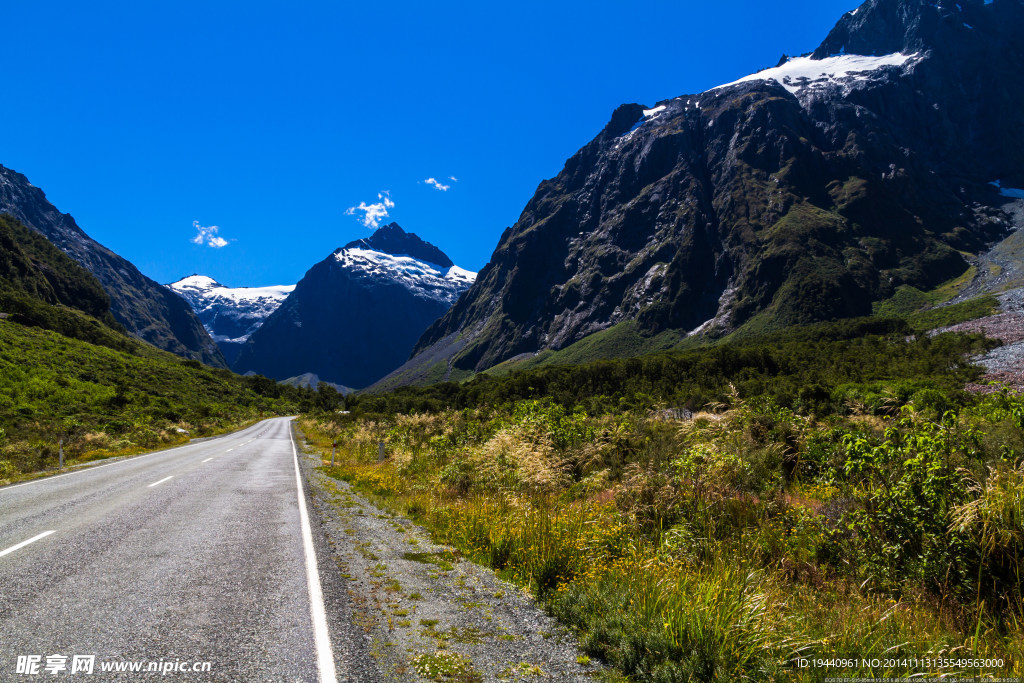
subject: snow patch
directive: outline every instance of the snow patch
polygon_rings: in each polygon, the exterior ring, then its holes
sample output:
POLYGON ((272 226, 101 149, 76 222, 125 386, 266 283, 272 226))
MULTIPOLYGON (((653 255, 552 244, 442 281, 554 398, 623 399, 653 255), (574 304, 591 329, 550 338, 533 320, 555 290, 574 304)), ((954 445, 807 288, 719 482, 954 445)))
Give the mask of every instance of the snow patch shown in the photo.
POLYGON ((444 276, 446 280, 461 281, 471 283, 475 282, 477 273, 460 268, 457 266, 452 266, 444 276))
POLYGON ((338 263, 358 276, 386 281, 397 282, 417 296, 453 303, 476 279, 477 273, 454 266, 447 268, 434 264, 427 263, 406 255, 396 255, 370 249, 356 248, 348 248, 337 251, 333 257, 338 263))
POLYGON ((715 323, 716 319, 713 317, 687 333, 686 337, 692 337, 700 334, 704 332, 708 329, 715 323))
POLYGON ((636 131, 648 121, 656 119, 667 109, 667 105, 661 105, 654 108, 642 110, 643 117, 632 126, 630 130, 620 136, 619 141, 625 142, 631 139, 636 131))
POLYGON ((180 293, 187 291, 201 294, 207 297, 222 297, 238 303, 255 302, 266 299, 281 302, 294 290, 295 285, 281 285, 261 287, 246 287, 234 288, 226 287, 208 276, 193 275, 167 286, 180 293))
POLYGON ((627 132, 620 136, 620 140, 624 141, 629 140, 638 129, 646 122, 646 118, 642 118, 633 125, 627 132))
POLYGON ((261 326, 264 320, 277 310, 290 293, 295 289, 295 285, 230 288, 207 276, 193 275, 166 286, 186 300, 198 316, 215 342, 242 343, 261 326), (215 325, 222 324, 227 320, 233 321, 231 327, 245 329, 241 335, 229 336, 215 333, 215 325))
POLYGON ((895 53, 882 56, 850 55, 837 55, 818 60, 807 57, 794 58, 782 65, 752 74, 732 82, 710 89, 715 90, 746 82, 769 80, 774 80, 795 95, 807 88, 823 88, 831 84, 847 84, 870 79, 871 73, 887 67, 901 67, 918 56, 918 53, 908 55, 895 53))

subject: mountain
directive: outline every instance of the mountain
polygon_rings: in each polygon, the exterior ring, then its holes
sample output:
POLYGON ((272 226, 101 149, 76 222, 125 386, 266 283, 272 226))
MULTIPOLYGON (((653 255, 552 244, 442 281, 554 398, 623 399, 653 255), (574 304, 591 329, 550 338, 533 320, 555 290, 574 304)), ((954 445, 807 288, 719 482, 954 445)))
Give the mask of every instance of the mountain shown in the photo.
POLYGON ((367 386, 404 362, 424 329, 447 311, 460 294, 471 285, 477 274, 456 267, 441 250, 392 223, 375 231, 371 237, 351 242, 311 268, 280 307, 250 337, 232 368, 238 373, 255 372, 280 380, 310 373, 330 383, 356 388, 367 386))
POLYGON ((1024 9, 1021 0, 871 0, 844 16, 814 52, 719 87, 649 105, 620 105, 599 135, 568 160, 558 176, 541 183, 514 226, 504 231, 490 260, 468 292, 422 336, 400 376, 421 378, 481 371, 509 359, 567 347, 598 332, 636 349, 671 331, 674 339, 765 331, 790 325, 868 314, 903 285, 926 290, 967 271, 966 258, 1008 233, 1014 222, 1000 207, 1002 187, 1024 188, 1024 9))
POLYGON ((7 215, 0 215, 0 318, 27 326, 45 329, 92 344, 133 353, 144 344, 130 338, 110 312, 110 300, 100 284, 92 275, 43 237, 7 215))
POLYGON ((206 276, 192 275, 166 286, 185 299, 219 347, 229 364, 233 363, 245 342, 281 304, 294 289, 295 285, 229 288, 206 276))
POLYGON ((6 292, 20 292, 51 305, 57 305, 75 309, 105 322, 112 327, 118 326, 109 312, 110 299, 94 277, 39 234, 32 231, 9 216, 0 215, 0 289, 6 292))
POLYGON ((71 215, 62 213, 47 200, 42 190, 30 184, 25 176, 0 165, 0 213, 6 213, 40 234, 95 276, 110 299, 110 310, 116 320, 135 336, 161 349, 217 367, 227 367, 223 356, 186 302, 172 292, 145 276, 131 263, 90 238, 76 223, 71 215))
POLYGON ((348 387, 341 385, 323 382, 319 378, 315 373, 305 373, 299 376, 283 379, 278 383, 297 388, 304 388, 313 390, 317 390, 322 383, 333 388, 344 396, 351 394, 354 390, 348 387))

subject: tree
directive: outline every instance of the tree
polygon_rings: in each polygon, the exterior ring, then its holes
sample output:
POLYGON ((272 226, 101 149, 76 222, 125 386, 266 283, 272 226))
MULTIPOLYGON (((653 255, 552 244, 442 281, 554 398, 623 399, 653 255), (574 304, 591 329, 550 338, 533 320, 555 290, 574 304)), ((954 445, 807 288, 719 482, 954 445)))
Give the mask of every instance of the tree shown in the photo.
POLYGON ((336 410, 344 404, 344 396, 336 389, 331 385, 325 382, 319 382, 317 388, 317 395, 314 404, 317 410, 328 412, 336 410))

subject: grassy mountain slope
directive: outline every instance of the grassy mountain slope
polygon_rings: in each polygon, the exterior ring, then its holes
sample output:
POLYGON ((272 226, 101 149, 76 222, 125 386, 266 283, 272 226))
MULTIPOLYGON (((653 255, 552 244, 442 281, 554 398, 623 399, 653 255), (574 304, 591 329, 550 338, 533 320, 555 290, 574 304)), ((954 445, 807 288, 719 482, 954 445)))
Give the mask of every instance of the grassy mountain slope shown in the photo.
POLYGON ((99 282, 85 270, 39 234, 32 231, 9 216, 0 215, 0 280, 5 288, 17 289, 50 304, 59 304, 75 308, 96 318, 102 318, 111 326, 116 324, 109 311, 110 301, 99 282))
MULTIPOLYGON (((689 336, 683 331, 671 329, 654 332, 645 329, 636 321, 628 320, 586 337, 564 348, 519 355, 487 369, 484 374, 493 378, 505 377, 515 373, 540 368, 591 363, 596 361, 631 359, 661 352, 685 352, 711 348, 743 341, 754 344, 785 337, 786 327, 766 316, 756 318, 730 334, 717 338, 700 335, 689 336)), ((950 303, 973 277, 973 267, 964 274, 926 292, 910 286, 901 286, 891 298, 873 304, 873 315, 902 321, 902 328, 909 334, 917 334, 993 314, 998 302, 992 294, 981 294, 965 301, 950 303)), ((435 365, 435 373, 414 377, 402 377, 395 373, 371 388, 369 394, 390 391, 405 385, 425 385, 445 381, 446 361, 438 360, 435 365)), ((447 381, 466 381, 478 373, 455 369, 447 374, 447 381)), ((798 327, 794 329, 831 329, 831 324, 823 327, 798 327)))
POLYGON ((382 394, 361 394, 348 401, 352 410, 374 414, 500 405, 506 402, 546 397, 568 406, 581 405, 596 413, 630 407, 649 410, 660 406, 699 406, 726 399, 733 388, 745 396, 766 395, 783 406, 823 415, 842 412, 850 401, 878 407, 893 398, 905 402, 921 392, 920 399, 933 391, 952 396, 961 392, 965 383, 976 379, 982 372, 964 359, 995 344, 977 337, 915 335, 909 324, 902 319, 861 318, 792 328, 756 338, 728 340, 709 347, 665 351, 623 359, 591 361, 575 365, 544 365, 495 376, 485 372, 463 383, 449 382, 419 387, 407 386, 382 394))
POLYGON ((0 483, 54 465, 60 439, 71 463, 118 454, 130 453, 187 440, 189 435, 211 434, 269 414, 283 414, 316 408, 316 400, 337 400, 303 388, 283 387, 263 377, 243 377, 175 356, 128 335, 110 313, 110 300, 95 277, 42 236, 9 217, 0 215, 0 352, 0 483))
POLYGON ((128 336, 111 313, 109 298, 96 278, 42 236, 8 216, 0 215, 0 312, 8 315, 12 321, 55 331, 70 337, 124 351, 141 351, 148 346, 128 336))
POLYGON ((146 346, 145 352, 134 354, 70 338, 49 330, 21 325, 9 319, 0 321, 0 482, 56 465, 58 441, 63 438, 65 451, 71 463, 183 442, 191 436, 209 435, 266 416, 315 409, 316 394, 310 390, 284 387, 262 376, 243 377, 146 346))

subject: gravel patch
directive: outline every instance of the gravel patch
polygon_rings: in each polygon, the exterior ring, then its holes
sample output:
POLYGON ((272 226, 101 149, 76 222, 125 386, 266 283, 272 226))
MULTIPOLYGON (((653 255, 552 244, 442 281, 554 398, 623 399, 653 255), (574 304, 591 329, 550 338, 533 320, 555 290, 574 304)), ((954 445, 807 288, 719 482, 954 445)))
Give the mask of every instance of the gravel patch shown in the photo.
POLYGON ((998 295, 1001 313, 945 328, 940 331, 947 331, 969 333, 979 333, 1003 343, 999 346, 975 360, 987 370, 982 383, 968 385, 966 389, 978 393, 988 393, 996 391, 1000 388, 989 383, 994 382, 1017 391, 1024 391, 1024 288, 1014 288, 998 295))
POLYGON ((320 456, 303 453, 311 497, 344 587, 352 603, 351 619, 364 634, 382 681, 530 681, 535 680, 592 681, 601 670, 597 663, 580 664, 581 651, 571 633, 539 608, 532 597, 487 569, 462 559, 456 549, 433 543, 428 532, 404 518, 375 507, 344 482, 333 479, 316 470, 320 456))
POLYGON ((969 333, 979 333, 1002 342, 1001 346, 974 360, 987 369, 981 383, 967 385, 967 390, 979 393, 997 392, 1001 385, 1016 391, 1024 391, 1024 200, 1007 200, 999 208, 1001 215, 1000 220, 1010 231, 1007 237, 973 260, 978 273, 973 281, 955 298, 949 304, 967 300, 986 293, 995 293, 999 301, 1000 313, 949 327, 935 332, 951 331, 969 333))
POLYGON ((1008 232, 1006 237, 986 251, 969 260, 976 268, 976 276, 960 293, 946 304, 962 302, 983 294, 1003 292, 1024 286, 1024 200, 1007 199, 1000 206, 981 209, 981 213, 987 216, 990 221, 1008 232))

